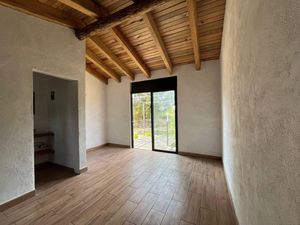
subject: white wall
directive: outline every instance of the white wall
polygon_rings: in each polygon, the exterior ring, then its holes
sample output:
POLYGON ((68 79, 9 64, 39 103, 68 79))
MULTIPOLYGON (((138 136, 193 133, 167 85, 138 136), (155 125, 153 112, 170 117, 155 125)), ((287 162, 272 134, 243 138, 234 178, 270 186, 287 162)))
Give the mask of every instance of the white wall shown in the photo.
POLYGON ((106 101, 106 92, 107 86, 100 81, 96 78, 88 73, 86 73, 85 81, 86 83, 86 141, 86 147, 87 149, 99 146, 107 143, 106 132, 107 128, 106 127, 106 106, 107 108, 106 101))
MULTIPOLYGON (((222 151, 221 140, 221 99, 219 61, 210 61, 204 62, 200 71, 196 71, 193 64, 175 67, 174 75, 178 77, 177 85, 178 105, 178 151, 221 156, 222 151)), ((107 89, 107 127, 108 131, 107 136, 107 142, 112 143, 130 145, 130 92, 130 80, 123 76, 121 84, 110 80, 107 89)), ((152 72, 152 79, 171 76, 164 70, 160 70, 152 72)), ((145 80, 145 75, 137 75, 135 81, 145 80)))
POLYGON ((77 170, 86 166, 85 147, 85 60, 85 45, 83 41, 78 41, 75 36, 73 31, 67 28, 44 21, 1 6, 0 7, 0 27, 1 31, 0 40, 0 132, 0 204, 15 198, 28 192, 34 190, 33 120, 32 109, 33 75, 33 70, 36 70, 59 77, 78 81, 78 115, 79 119, 78 123, 79 139, 77 170))
POLYGON ((222 49, 222 85, 223 107, 223 158, 225 171, 238 219, 241 225, 299 225, 300 219, 300 173, 300 35, 300 0, 274 0, 270 1, 260 0, 227 0, 222 49))
POLYGON ((54 148, 55 152, 54 157, 54 162, 57 164, 63 165, 67 167, 76 169, 78 165, 79 157, 78 153, 79 145, 78 117, 78 85, 76 81, 71 81, 62 79, 58 79, 53 77, 49 77, 49 89, 48 93, 54 91, 55 95, 55 99, 51 101, 48 97, 49 109, 49 130, 54 132, 54 148))

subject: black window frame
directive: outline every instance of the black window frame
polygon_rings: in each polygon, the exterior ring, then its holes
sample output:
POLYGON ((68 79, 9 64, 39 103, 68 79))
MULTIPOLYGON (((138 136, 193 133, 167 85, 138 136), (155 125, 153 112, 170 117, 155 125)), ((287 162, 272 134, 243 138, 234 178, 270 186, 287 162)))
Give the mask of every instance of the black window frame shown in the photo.
POLYGON ((131 125, 131 147, 134 148, 133 119, 133 100, 132 95, 138 93, 150 92, 151 94, 151 128, 152 136, 151 134, 152 140, 152 151, 163 152, 169 153, 178 154, 178 115, 177 92, 177 76, 172 76, 174 77, 162 78, 155 79, 149 80, 136 82, 132 82, 131 85, 130 91, 131 125), (176 151, 170 151, 158 149, 155 149, 154 131, 153 108, 153 93, 156 92, 161 92, 163 91, 174 91, 175 97, 175 130, 176 128, 175 135, 176 147, 176 151))

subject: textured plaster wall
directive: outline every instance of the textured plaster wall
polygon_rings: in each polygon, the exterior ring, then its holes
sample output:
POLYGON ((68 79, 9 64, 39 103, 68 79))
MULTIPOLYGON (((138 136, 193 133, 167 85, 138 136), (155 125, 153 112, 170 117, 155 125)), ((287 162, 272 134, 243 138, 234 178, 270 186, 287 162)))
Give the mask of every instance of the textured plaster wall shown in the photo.
POLYGON ((76 39, 72 30, 0 6, 0 27, 1 31, 0 40, 0 155, 0 204, 15 198, 28 192, 34 190, 33 122, 32 110, 33 70, 39 71, 59 77, 78 81, 78 119, 79 144, 77 170, 86 166, 85 147, 85 57, 85 43, 76 39))
MULTIPOLYGON (((174 75, 177 76, 178 114, 178 151, 221 156, 222 152, 221 130, 221 97, 219 61, 210 61, 204 62, 200 71, 196 71, 193 64, 180 66, 175 68, 174 75)), ((120 84, 110 80, 107 90, 107 121, 108 131, 107 136, 108 142, 127 145, 131 144, 130 129, 130 81, 125 76, 120 84)), ((164 70, 160 70, 152 72, 152 79, 167 77, 171 76, 164 70)), ((145 80, 145 76, 141 74, 136 76, 136 81, 145 80)))
POLYGON ((106 103, 107 105, 106 98, 107 86, 90 74, 86 73, 85 82, 86 80, 86 148, 92 148, 97 146, 102 145, 107 143, 106 132, 107 128, 106 123, 107 114, 106 116, 106 103))
POLYGON ((222 49, 221 63, 223 120, 223 157, 226 176, 233 199, 237 216, 241 225, 300 225, 300 219, 300 119, 300 0, 227 0, 222 49))

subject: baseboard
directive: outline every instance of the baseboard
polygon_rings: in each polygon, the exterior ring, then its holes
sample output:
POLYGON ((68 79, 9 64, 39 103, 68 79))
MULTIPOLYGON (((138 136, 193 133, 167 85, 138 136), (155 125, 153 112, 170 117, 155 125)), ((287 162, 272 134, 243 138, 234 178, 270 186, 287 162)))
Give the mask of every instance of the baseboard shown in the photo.
POLYGON ((229 199, 231 206, 233 210, 234 217, 235 223, 237 225, 239 225, 239 223, 236 213, 235 208, 233 202, 233 200, 231 192, 229 188, 227 177, 225 172, 224 165, 223 161, 222 160, 223 169, 226 183, 228 191, 229 199))
POLYGON ((194 153, 186 152, 178 152, 179 155, 187 156, 192 157, 202 158, 211 159, 218 160, 222 160, 222 157, 218 156, 215 156, 203 154, 194 153))
POLYGON ((85 150, 88 152, 100 149, 101 148, 106 146, 108 144, 107 143, 100 145, 99 145, 85 150))
POLYGON ((30 198, 35 196, 36 193, 34 189, 33 191, 27 193, 14 199, 9 201, 5 203, 0 205, 0 212, 1 212, 20 203, 30 198))
POLYGON ((81 174, 87 172, 88 171, 88 167, 83 167, 85 168, 82 168, 78 171, 80 172, 76 174, 81 174))
POLYGON ((111 143, 107 143, 106 146, 112 147, 125 148, 130 148, 130 145, 126 145, 111 143))
POLYGON ((105 144, 99 145, 92 148, 86 149, 87 152, 98 150, 102 148, 108 146, 106 147, 110 147, 125 148, 130 148, 130 145, 126 145, 111 143, 107 143, 105 144))

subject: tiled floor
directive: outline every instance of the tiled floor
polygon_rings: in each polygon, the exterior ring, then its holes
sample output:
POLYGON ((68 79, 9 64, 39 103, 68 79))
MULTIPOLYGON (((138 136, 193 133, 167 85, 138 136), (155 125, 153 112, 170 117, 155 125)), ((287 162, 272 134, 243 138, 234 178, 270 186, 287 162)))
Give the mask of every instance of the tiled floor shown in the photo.
POLYGON ((0 224, 28 224, 45 225, 50 224, 61 225, 94 224, 100 225, 104 224, 117 225, 143 224, 184 225, 192 224, 211 225, 228 225, 234 224, 233 213, 230 203, 221 162, 214 160, 191 158, 179 155, 141 150, 125 149, 108 147, 97 150, 88 153, 89 171, 78 176, 74 176, 55 167, 41 170, 37 175, 38 182, 36 196, 18 205, 8 209, 0 213, 0 224))

